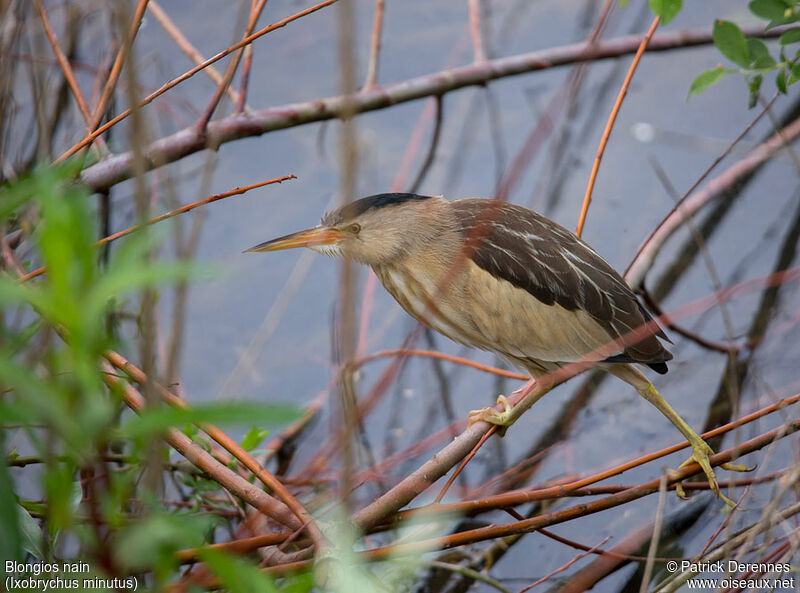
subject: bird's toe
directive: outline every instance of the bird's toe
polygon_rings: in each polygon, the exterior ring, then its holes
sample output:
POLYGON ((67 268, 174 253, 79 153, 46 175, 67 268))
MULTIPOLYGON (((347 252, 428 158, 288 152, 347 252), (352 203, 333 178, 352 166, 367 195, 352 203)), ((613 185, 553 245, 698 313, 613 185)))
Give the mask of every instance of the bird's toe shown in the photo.
POLYGON ((481 421, 501 427, 502 432, 513 422, 512 415, 512 407, 510 403, 504 395, 500 395, 497 400, 497 404, 502 405, 503 411, 498 411, 496 407, 492 406, 477 410, 473 410, 469 412, 468 427, 476 422, 481 421))
MULTIPOLYGON (((711 490, 723 501, 730 507, 735 507, 737 504, 727 497, 720 491, 715 472, 711 465, 709 457, 715 453, 706 442, 698 438, 698 441, 692 443, 693 452, 691 456, 679 466, 679 469, 690 465, 694 463, 698 464, 705 475, 711 490)), ((747 466, 732 464, 722 464, 721 467, 725 469, 730 469, 734 471, 748 471, 747 466)), ((676 486, 676 492, 679 497, 683 498, 687 498, 684 490, 680 482, 676 486)))

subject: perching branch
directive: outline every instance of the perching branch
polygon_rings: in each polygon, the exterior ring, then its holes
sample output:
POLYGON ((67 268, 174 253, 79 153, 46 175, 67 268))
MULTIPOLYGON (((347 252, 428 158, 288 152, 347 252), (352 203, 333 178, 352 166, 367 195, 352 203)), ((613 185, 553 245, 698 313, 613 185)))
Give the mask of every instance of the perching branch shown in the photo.
MULTIPOLYGON (((630 35, 590 45, 584 42, 497 59, 446 70, 384 86, 360 91, 349 97, 337 96, 259 110, 245 115, 235 115, 210 123, 205 135, 193 125, 154 142, 145 151, 148 169, 156 168, 212 146, 217 146, 240 138, 256 136, 272 131, 341 117, 346 113, 363 113, 430 96, 440 95, 456 89, 483 84, 488 81, 569 64, 619 57, 635 52, 644 36, 630 35)), ((97 192, 133 176, 133 155, 128 152, 110 158, 86 169, 82 174, 83 181, 97 192)), ((654 35, 648 46, 648 53, 706 45, 712 42, 712 33, 706 29, 654 35)), ((774 37, 781 34, 786 28, 776 28, 765 31, 759 27, 745 30, 746 35, 756 37, 774 37)))

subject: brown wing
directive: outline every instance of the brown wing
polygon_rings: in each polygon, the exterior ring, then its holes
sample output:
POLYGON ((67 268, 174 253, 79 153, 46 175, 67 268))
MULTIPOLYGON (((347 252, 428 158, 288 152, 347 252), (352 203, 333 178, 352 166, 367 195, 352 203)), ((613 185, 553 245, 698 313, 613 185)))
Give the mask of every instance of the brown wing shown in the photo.
MULTIPOLYGON (((465 199, 452 202, 466 239, 473 242, 472 259, 478 266, 492 275, 528 292, 541 302, 548 305, 557 304, 570 311, 581 310, 590 315, 608 334, 610 339, 618 339, 652 319, 620 275, 593 250, 571 232, 545 217, 517 205, 481 199, 465 199)), ((662 345, 656 336, 668 339, 659 328, 652 333, 634 344, 627 345, 623 352, 606 360, 610 362, 637 362, 649 365, 660 374, 668 371, 665 362, 673 357, 662 345)))

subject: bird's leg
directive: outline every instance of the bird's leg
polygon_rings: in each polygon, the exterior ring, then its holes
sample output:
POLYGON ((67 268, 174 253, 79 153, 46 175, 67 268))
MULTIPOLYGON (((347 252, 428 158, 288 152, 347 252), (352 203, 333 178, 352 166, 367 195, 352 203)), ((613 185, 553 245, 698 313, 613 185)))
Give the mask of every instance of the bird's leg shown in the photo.
MULTIPOLYGON (((552 389, 552 386, 541 380, 534 380, 535 384, 531 390, 514 406, 512 407, 504 395, 500 395, 497 400, 497 403, 503 406, 503 411, 498 411, 492 406, 478 410, 470 411, 468 425, 471 425, 478 421, 483 421, 501 427, 501 435, 511 425, 529 408, 548 392, 552 389)), ((520 390, 527 388, 527 385, 520 390)))
MULTIPOLYGON (((708 444, 677 414, 660 394, 652 383, 648 381, 646 386, 637 387, 637 391, 667 417, 686 438, 692 447, 693 452, 690 458, 680 465, 679 469, 696 462, 705 474, 711 490, 727 504, 732 507, 734 503, 720 492, 715 474, 708 457, 715 453, 708 444)), ((726 463, 721 465, 723 469, 734 471, 750 471, 746 466, 735 464, 726 463)), ((680 498, 687 498, 680 481, 676 485, 676 492, 680 498)))

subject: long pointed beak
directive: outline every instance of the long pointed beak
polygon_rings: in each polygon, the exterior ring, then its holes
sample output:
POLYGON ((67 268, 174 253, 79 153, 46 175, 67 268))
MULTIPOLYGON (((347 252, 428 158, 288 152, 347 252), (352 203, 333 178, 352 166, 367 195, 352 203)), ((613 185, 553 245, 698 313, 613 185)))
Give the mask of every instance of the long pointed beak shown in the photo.
POLYGON ((305 230, 300 231, 278 238, 259 244, 246 250, 244 253, 264 252, 281 250, 302 247, 308 247, 322 245, 332 245, 337 243, 346 236, 338 229, 320 226, 305 230))

